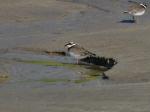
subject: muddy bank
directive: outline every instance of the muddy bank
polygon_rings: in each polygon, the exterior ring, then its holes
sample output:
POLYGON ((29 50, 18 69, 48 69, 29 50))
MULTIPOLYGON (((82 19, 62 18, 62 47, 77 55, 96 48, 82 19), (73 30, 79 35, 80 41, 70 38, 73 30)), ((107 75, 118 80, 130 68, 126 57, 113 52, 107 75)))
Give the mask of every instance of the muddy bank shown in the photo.
POLYGON ((150 44, 149 31, 150 26, 149 21, 149 7, 144 15, 138 18, 137 24, 131 23, 123 23, 119 22, 131 18, 127 15, 123 15, 122 11, 126 8, 127 2, 126 0, 82 0, 84 1, 76 0, 75 1, 69 0, 44 0, 46 1, 38 0, 12 0, 1 1, 0 8, 0 68, 0 81, 2 79, 2 83, 0 82, 0 109, 4 112, 14 112, 18 111, 25 112, 39 112, 43 111, 50 112, 48 111, 59 112, 77 112, 75 111, 84 112, 100 112, 98 111, 107 112, 149 112, 150 108, 149 109, 150 99, 149 92, 150 88, 149 84, 150 80, 149 69, 150 64, 149 51, 150 44), (86 74, 97 74, 97 71, 91 71, 88 69, 81 66, 77 66, 72 68, 65 66, 61 63, 68 62, 73 63, 76 61, 69 57, 51 56, 42 51, 65 51, 64 44, 69 41, 73 41, 78 43, 90 51, 100 56, 111 57, 118 59, 118 65, 105 73, 110 77, 110 80, 102 80, 101 76, 95 77, 90 77, 86 74), (18 60, 26 61, 24 62, 18 62, 18 60), (14 50, 14 48, 19 48, 19 50, 14 50))

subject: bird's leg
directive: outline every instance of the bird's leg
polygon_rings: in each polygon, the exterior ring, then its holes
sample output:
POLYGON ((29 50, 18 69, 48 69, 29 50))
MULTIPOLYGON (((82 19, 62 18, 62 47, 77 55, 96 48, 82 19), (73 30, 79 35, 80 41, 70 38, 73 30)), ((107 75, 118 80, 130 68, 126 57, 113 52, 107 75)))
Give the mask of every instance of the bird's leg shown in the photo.
POLYGON ((77 59, 77 64, 79 64, 79 59, 77 59))
POLYGON ((109 79, 108 75, 107 77, 105 73, 102 73, 102 79, 106 80, 107 79, 108 80, 109 79))
POLYGON ((135 16, 132 16, 133 23, 134 21, 136 24, 135 16))

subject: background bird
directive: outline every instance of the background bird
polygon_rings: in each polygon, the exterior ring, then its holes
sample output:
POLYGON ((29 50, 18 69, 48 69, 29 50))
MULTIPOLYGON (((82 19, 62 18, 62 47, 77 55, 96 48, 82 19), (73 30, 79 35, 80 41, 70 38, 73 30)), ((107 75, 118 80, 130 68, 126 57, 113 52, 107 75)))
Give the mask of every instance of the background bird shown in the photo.
POLYGON ((136 16, 141 16, 145 13, 147 6, 145 3, 140 3, 133 1, 127 1, 131 4, 128 6, 128 10, 123 12, 126 13, 127 13, 132 16, 132 20, 135 22, 136 22, 135 17, 136 16))

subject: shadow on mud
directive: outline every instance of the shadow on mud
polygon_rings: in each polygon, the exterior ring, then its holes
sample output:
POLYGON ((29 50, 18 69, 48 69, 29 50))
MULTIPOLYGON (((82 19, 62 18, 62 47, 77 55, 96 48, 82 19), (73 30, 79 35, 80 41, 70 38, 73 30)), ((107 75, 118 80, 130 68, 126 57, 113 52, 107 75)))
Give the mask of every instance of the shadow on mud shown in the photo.
POLYGON ((118 22, 120 23, 136 23, 136 21, 135 20, 125 19, 127 20, 122 20, 118 22))

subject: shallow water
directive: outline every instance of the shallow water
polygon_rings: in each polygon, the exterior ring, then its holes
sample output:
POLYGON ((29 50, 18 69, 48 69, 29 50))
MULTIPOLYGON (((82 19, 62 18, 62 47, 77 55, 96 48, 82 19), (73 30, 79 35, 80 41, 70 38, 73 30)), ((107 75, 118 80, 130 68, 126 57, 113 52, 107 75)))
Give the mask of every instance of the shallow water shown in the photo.
POLYGON ((3 64, 7 64, 8 62, 9 68, 7 68, 7 72, 9 73, 9 77, 10 77, 9 81, 6 82, 9 83, 15 83, 22 82, 26 83, 30 82, 38 82, 50 84, 57 84, 64 83, 68 84, 70 83, 74 84, 85 83, 92 81, 101 79, 101 71, 96 69, 88 69, 90 68, 86 66, 88 65, 77 65, 75 60, 67 56, 56 56, 52 55, 52 56, 47 55, 35 54, 30 52, 24 51, 17 51, 13 50, 15 51, 10 51, 6 53, 2 54, 1 54, 0 58, 3 63, 3 64))

